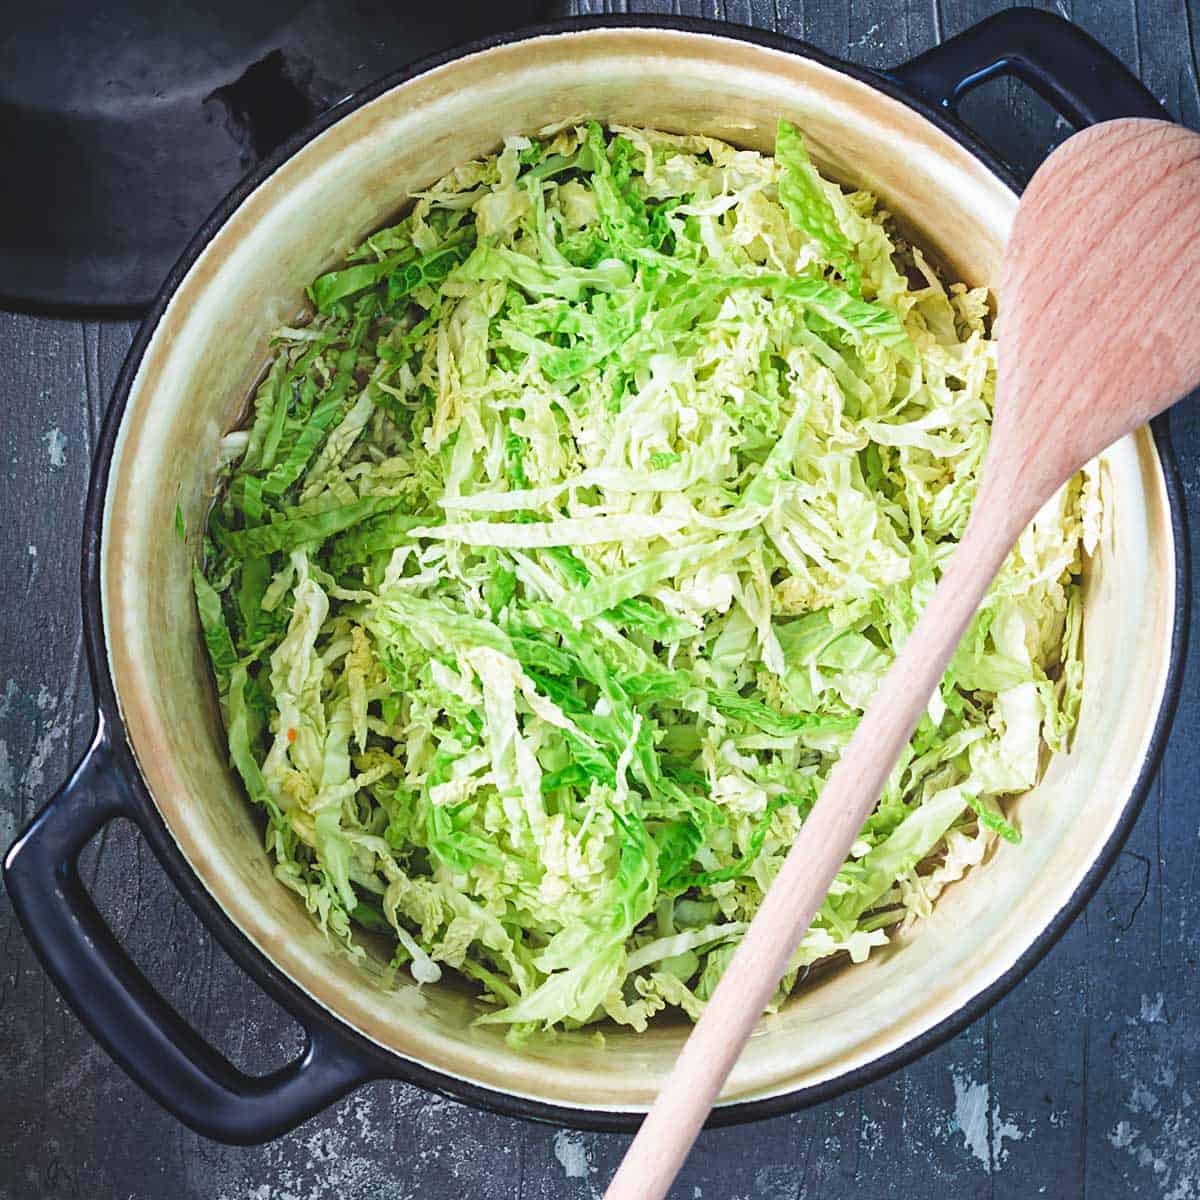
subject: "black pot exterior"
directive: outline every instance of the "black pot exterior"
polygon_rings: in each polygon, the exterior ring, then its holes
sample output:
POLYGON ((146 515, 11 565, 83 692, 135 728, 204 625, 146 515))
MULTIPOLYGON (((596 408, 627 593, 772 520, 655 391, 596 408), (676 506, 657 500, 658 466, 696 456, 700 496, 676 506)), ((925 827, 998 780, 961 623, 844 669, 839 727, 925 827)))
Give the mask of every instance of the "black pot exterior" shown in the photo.
MULTIPOLYGON (((95 741, 80 767, 11 848, 4 865, 8 891, 38 955, 85 1025, 135 1079, 186 1124, 217 1140, 250 1145, 286 1132, 358 1084, 372 1078, 397 1078, 492 1111, 591 1130, 628 1131, 638 1126, 641 1114, 551 1105, 473 1085, 415 1064, 370 1042, 315 1002, 255 948, 211 897, 175 844, 135 765, 121 722, 106 650, 100 587, 103 516, 112 454, 134 377, 171 296, 206 246, 248 194, 298 149, 349 112, 410 78, 459 57, 533 36, 612 26, 661 28, 741 40, 800 55, 859 80, 910 106, 975 155, 1014 192, 1022 182, 953 115, 954 105, 969 88, 999 74, 1013 74, 1038 90, 1065 118, 1080 126, 1119 116, 1167 117, 1164 111, 1116 59, 1068 21, 1037 10, 1014 10, 1000 14, 890 72, 877 73, 843 62, 789 38, 708 21, 663 17, 608 17, 568 21, 487 39, 405 69, 335 106, 244 181, 209 218, 171 272, 125 360, 99 442, 86 509, 82 570, 84 626, 99 712, 95 741), (265 1079, 247 1078, 217 1054, 160 999, 114 939, 79 883, 75 860, 92 834, 115 815, 135 820, 178 889, 236 962, 307 1030, 306 1046, 297 1060, 265 1079)), ((891 1054, 822 1084, 713 1110, 710 1127, 755 1120, 823 1101, 890 1073, 951 1037, 1000 999, 1040 960, 1084 907, 1120 851, 1157 769, 1179 692, 1188 625, 1189 571, 1185 507, 1165 416, 1151 426, 1165 475, 1176 567, 1175 621, 1163 704, 1135 788, 1115 831, 1074 895, 1010 970, 949 1018, 891 1054)))

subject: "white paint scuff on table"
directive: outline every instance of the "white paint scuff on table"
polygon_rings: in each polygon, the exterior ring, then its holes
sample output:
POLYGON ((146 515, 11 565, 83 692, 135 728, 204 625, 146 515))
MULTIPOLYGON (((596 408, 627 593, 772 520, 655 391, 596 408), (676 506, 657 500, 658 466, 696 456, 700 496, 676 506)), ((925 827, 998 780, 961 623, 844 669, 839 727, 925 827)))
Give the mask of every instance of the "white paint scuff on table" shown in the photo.
POLYGON ((1125 1182, 1148 1177, 1161 1200, 1200 1200, 1200 1108, 1187 1086, 1176 1090, 1178 1079, 1175 1065, 1183 1048, 1178 1045, 1164 994, 1158 991, 1153 997, 1142 994, 1138 1015, 1125 1018, 1128 1029, 1117 1042, 1116 1065, 1118 1073, 1128 1084, 1129 1090, 1124 1105, 1130 1117, 1119 1119, 1106 1136, 1111 1146, 1126 1153, 1135 1169, 1125 1182))
POLYGON ((67 440, 65 435, 56 427, 52 427, 43 436, 43 440, 46 444, 51 467, 57 469, 66 465, 66 450, 67 440))
POLYGON ((1013 1120, 1002 1118, 998 1102, 992 1102, 989 1083, 974 1081, 956 1071, 952 1075, 955 1099, 955 1122, 963 1137, 965 1146, 989 1173, 999 1168, 1007 1158, 1008 1151, 1003 1142, 1022 1140, 1026 1135, 1013 1120))
POLYGON ((590 1169, 590 1162, 587 1149, 581 1137, 563 1128, 556 1133, 553 1145, 554 1153, 568 1178, 586 1178, 590 1169))

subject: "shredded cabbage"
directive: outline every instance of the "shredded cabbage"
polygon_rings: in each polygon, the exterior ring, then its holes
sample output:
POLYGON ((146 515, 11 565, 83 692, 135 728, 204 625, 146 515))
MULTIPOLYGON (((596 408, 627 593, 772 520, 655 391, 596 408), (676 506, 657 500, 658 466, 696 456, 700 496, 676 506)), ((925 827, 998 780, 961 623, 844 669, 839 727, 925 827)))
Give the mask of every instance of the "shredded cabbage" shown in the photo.
MULTIPOLYGON (((230 434, 195 591, 236 769, 264 816, 276 875, 355 956, 371 943, 424 983, 452 969, 473 980, 488 1008, 480 1021, 510 1024, 514 1036, 608 1019, 641 1029, 663 1008, 699 1014, 888 664, 909 633, 966 524, 988 439, 996 364, 985 291, 944 284, 866 192, 846 193, 814 170, 798 131, 781 121, 774 158, 701 137, 589 124, 506 141, 500 154, 461 166, 417 196, 410 212, 311 285, 312 320, 280 331, 246 431, 230 434)), ((1082 687, 1079 571, 1099 531, 1099 476, 1090 470, 1069 482, 1021 536, 775 996, 780 1004, 808 964, 842 953, 859 962, 984 857, 994 837, 1019 838, 1008 797, 1035 784, 1044 747, 1063 749, 1077 715, 1082 687)))

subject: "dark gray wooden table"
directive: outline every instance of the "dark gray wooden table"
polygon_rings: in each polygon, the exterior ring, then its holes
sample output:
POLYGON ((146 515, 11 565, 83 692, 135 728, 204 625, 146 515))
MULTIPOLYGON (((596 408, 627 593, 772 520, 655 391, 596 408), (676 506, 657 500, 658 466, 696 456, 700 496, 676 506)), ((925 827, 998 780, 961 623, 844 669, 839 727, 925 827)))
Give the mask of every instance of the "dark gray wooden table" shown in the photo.
MULTIPOLYGON (((703 1136, 672 1194, 680 1200, 917 1197, 1200 1197, 1200 1015, 1195 1004, 1200 934, 1200 745, 1200 637, 1193 626, 1193 654, 1172 739, 1132 838, 1084 915, 1015 992, 959 1037, 883 1082, 802 1113, 703 1136)), ((627 1141, 623 1137, 574 1134, 481 1113, 394 1083, 369 1085, 289 1136, 263 1148, 237 1149, 206 1142, 177 1124, 134 1086, 93 1043, 47 981, 0 893, 0 1200, 358 1200, 585 1198, 599 1196, 627 1141)), ((0 315, 0 851, 63 778, 88 741, 94 715, 81 638, 78 592, 81 509, 98 426, 133 325, 0 315)), ((209 1039, 245 1069, 270 1069, 294 1053, 298 1031, 217 949, 132 830, 116 823, 91 848, 85 874, 102 910, 149 977, 209 1039)), ((775 29, 870 66, 893 65, 1004 6, 985 0, 678 0, 630 8, 666 8, 775 29)), ((1197 62, 1199 9, 1161 0, 1055 4, 1118 54, 1178 119, 1200 128, 1197 62)), ((1020 85, 1000 82, 971 97, 964 113, 1011 163, 1030 168, 1068 129, 1020 85)), ((1172 415, 1194 529, 1200 528, 1200 414, 1193 403, 1172 415)), ((574 12, 626 7, 576 0, 574 12)))

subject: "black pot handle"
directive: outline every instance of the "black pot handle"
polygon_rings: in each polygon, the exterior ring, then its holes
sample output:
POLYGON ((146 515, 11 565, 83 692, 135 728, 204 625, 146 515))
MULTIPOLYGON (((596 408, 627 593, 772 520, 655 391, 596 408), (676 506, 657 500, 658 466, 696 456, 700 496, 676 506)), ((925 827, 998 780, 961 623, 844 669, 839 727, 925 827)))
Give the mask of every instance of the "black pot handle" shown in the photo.
POLYGON ((1059 114, 1078 128, 1121 117, 1171 118, 1153 96, 1115 56, 1077 26, 1055 14, 1033 9, 1013 9, 998 13, 887 73, 904 87, 937 107, 954 110, 964 95, 977 85, 997 76, 1012 75, 1037 91, 1059 114))
POLYGON ((144 818, 132 781, 136 768, 124 743, 113 745, 102 716, 93 744, 64 787, 47 804, 7 854, 4 864, 5 884, 19 918, 42 963, 81 1021, 119 1064, 163 1106, 202 1135, 232 1144, 257 1144, 288 1131, 375 1074, 361 1054, 326 1029, 306 1029, 306 1044, 298 1058, 270 1075, 256 1078, 242 1073, 214 1050, 161 998, 118 943, 86 892, 78 872, 79 855, 92 836, 111 820, 124 815, 141 825, 144 818))

